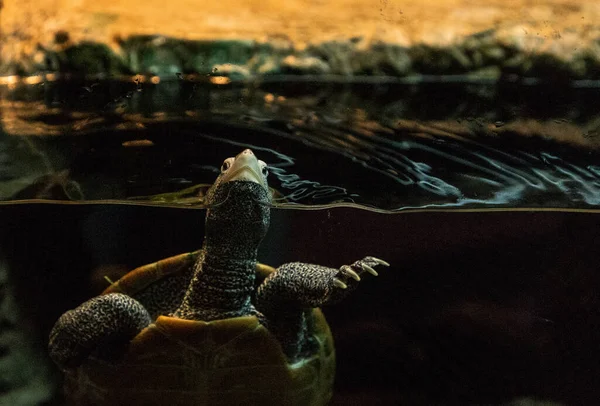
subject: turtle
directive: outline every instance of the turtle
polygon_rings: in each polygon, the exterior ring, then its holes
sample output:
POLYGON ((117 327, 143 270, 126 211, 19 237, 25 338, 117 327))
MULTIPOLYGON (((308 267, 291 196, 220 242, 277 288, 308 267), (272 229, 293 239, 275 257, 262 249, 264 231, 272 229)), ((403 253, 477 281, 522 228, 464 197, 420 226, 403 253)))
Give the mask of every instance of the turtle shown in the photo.
POLYGON ((267 181, 268 167, 249 148, 234 157, 225 159, 215 182, 206 195, 205 233, 201 249, 162 260, 133 270, 109 286, 102 294, 63 314, 51 330, 48 344, 50 357, 65 373, 65 395, 70 404, 101 405, 325 405, 331 399, 335 368, 335 351, 331 331, 319 307, 338 302, 358 287, 361 276, 368 274, 377 276, 376 265, 389 266, 384 260, 369 256, 337 269, 300 262, 284 264, 276 268, 257 262, 257 250, 269 227, 271 200, 267 181))

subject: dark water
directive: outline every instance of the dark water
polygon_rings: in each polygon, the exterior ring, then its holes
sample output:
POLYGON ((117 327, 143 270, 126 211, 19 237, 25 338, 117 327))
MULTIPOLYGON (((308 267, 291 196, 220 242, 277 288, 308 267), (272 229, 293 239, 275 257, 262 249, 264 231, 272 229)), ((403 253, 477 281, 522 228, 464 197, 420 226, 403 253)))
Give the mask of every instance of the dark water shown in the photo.
MULTIPOLYGON (((368 85, 337 85, 318 83, 213 86, 209 84, 174 82, 151 84, 106 82, 70 84, 43 83, 3 91, 0 143, 0 253, 13 280, 23 320, 40 348, 45 347, 48 331, 60 314, 103 290, 105 274, 114 279, 129 269, 172 255, 197 249, 202 241, 204 211, 196 194, 213 181, 223 159, 249 147, 268 164, 277 202, 270 231, 261 248, 260 260, 275 266, 295 260, 337 267, 371 254, 393 264, 376 279, 364 280, 358 292, 339 305, 324 310, 336 339, 338 370, 333 405, 474 405, 527 404, 528 399, 568 405, 594 405, 599 398, 600 282, 596 255, 599 236, 600 161, 596 140, 600 119, 594 106, 599 91, 524 87, 368 85)), ((59 382, 61 376, 54 370, 48 379, 59 382)))
MULTIPOLYGON (((539 399, 567 405, 594 405, 600 394, 600 377, 597 373, 600 355, 596 345, 600 339, 600 300, 596 245, 600 235, 599 213, 506 211, 461 212, 379 213, 347 207, 334 207, 316 210, 273 209, 272 226, 258 256, 262 261, 275 265, 297 260, 337 267, 369 254, 384 258, 393 265, 375 278, 364 278, 358 290, 344 302, 324 309, 336 341, 338 368, 333 405, 381 405, 490 405, 531 403, 508 403, 517 398, 539 399)), ((38 344, 43 347, 50 328, 59 315, 107 287, 103 278, 158 259, 198 248, 202 237, 203 210, 117 205, 23 205, 0 206, 0 243, 16 284, 25 323, 36 326, 38 344)))
POLYGON ((600 163, 597 139, 600 134, 600 115, 589 105, 598 99, 598 89, 549 91, 547 87, 496 88, 440 85, 420 88, 397 85, 266 84, 259 88, 176 82, 152 84, 100 82, 76 84, 44 83, 14 89, 4 99, 3 122, 6 135, 0 135, 0 181, 4 186, 3 201, 38 197, 62 200, 129 200, 187 204, 196 202, 172 194, 213 181, 223 159, 249 147, 269 165, 271 186, 279 192, 280 203, 315 205, 345 202, 391 211, 413 208, 518 207, 538 207, 593 208, 600 203, 600 163))

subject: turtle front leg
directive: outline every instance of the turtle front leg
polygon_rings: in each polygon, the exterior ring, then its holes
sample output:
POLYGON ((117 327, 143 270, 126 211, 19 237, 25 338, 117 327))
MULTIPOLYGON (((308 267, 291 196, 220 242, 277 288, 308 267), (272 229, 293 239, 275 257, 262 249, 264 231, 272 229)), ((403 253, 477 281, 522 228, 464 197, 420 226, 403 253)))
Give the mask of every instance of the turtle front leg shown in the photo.
POLYGON ((257 290, 256 307, 266 317, 266 325, 279 340, 285 353, 292 361, 307 352, 311 352, 312 322, 311 309, 317 307, 338 302, 356 289, 363 274, 367 273, 377 276, 374 267, 378 265, 390 266, 387 262, 374 257, 366 257, 349 265, 345 265, 337 269, 312 264, 300 263, 290 263, 280 266, 277 270, 267 277, 257 290))
POLYGON ((257 294, 257 308, 262 311, 279 310, 284 309, 289 310, 308 309, 338 302, 357 288, 362 275, 367 273, 377 277, 378 273, 373 268, 378 265, 389 266, 387 262, 372 256, 368 256, 349 265, 344 265, 337 269, 316 265, 296 262, 282 265, 259 286, 257 294))
POLYGON ((82 363, 88 355, 95 351, 105 358, 117 357, 120 350, 144 328, 151 323, 151 317, 145 308, 136 300, 126 295, 118 293, 112 293, 93 298, 78 307, 63 314, 55 324, 50 334, 49 347, 50 358, 62 369, 66 369, 76 367, 82 363))

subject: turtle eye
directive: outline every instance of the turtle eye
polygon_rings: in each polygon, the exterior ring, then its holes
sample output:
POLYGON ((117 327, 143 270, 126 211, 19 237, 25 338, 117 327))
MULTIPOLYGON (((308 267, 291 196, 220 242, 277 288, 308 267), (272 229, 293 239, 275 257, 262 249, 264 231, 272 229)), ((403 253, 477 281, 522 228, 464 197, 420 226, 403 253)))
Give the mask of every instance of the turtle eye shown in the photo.
POLYGON ((221 167, 221 172, 226 172, 231 166, 231 164, 232 158, 227 158, 223 163, 221 167))
POLYGON ((269 172, 268 169, 266 162, 260 161, 259 162, 263 176, 267 177, 269 172))

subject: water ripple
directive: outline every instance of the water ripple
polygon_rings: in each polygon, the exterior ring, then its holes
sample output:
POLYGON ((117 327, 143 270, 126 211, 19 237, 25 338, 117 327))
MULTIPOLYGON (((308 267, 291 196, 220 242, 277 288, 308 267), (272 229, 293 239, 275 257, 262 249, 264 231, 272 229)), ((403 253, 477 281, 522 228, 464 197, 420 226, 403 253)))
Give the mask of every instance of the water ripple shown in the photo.
MULTIPOLYGON (((600 206, 600 150, 592 140, 578 138, 577 126, 570 121, 525 117, 503 120, 478 116, 457 119, 422 116, 417 105, 407 111, 402 105, 414 99, 382 106, 360 99, 360 104, 349 107, 345 99, 320 100, 322 96, 281 98, 281 104, 266 103, 262 93, 231 90, 216 98, 215 106, 187 98, 172 106, 166 104, 164 98, 150 99, 147 106, 140 102, 152 93, 135 92, 123 108, 125 112, 80 111, 79 98, 59 109, 39 102, 11 102, 1 122, 10 136, 0 134, 0 200, 37 199, 72 200, 75 195, 82 200, 147 200, 154 202, 168 201, 183 204, 202 204, 196 193, 213 181, 223 159, 249 147, 269 165, 271 186, 277 191, 275 202, 279 204, 319 205, 346 202, 387 210, 439 207, 543 207, 586 208, 600 206), (547 137, 544 131, 554 132, 547 137)), ((589 118, 588 127, 596 122, 589 118)))
MULTIPOLYGON (((394 207, 383 207, 394 209, 425 207, 502 206, 511 207, 526 206, 543 207, 547 206, 572 207, 582 204, 594 206, 600 204, 600 166, 589 164, 598 160, 598 154, 594 151, 583 151, 550 141, 542 142, 525 138, 503 142, 493 139, 463 137, 455 134, 451 137, 428 132, 422 128, 415 132, 401 131, 380 127, 366 131, 362 128, 335 127, 325 125, 321 127, 295 128, 295 134, 302 143, 346 157, 350 165, 359 165, 373 181, 391 178, 397 186, 389 189, 386 197, 355 193, 353 198, 357 203, 381 207, 377 200, 382 199, 394 207), (569 158, 562 158, 561 153, 569 158)), ((357 181, 347 187, 348 192, 361 188, 357 181)))

